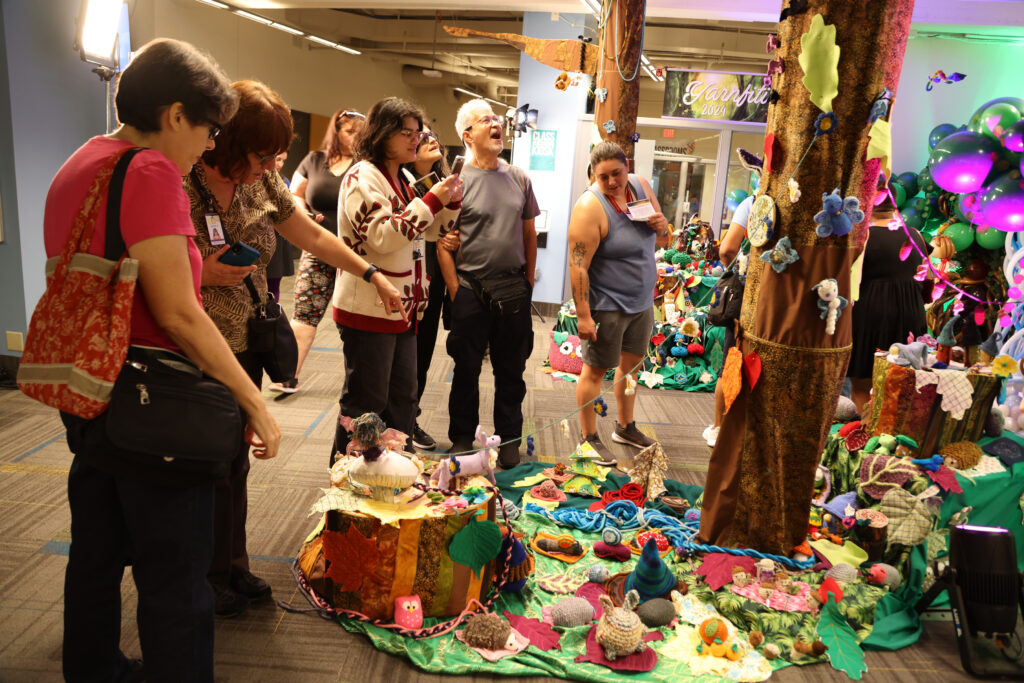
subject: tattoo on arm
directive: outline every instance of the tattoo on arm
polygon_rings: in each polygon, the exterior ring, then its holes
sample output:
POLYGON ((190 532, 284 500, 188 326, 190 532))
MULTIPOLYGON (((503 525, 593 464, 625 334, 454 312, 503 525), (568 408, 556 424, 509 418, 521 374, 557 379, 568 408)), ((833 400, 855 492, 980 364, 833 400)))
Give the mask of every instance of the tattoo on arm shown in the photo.
POLYGON ((571 255, 571 261, 573 265, 580 266, 582 265, 586 252, 586 248, 583 242, 576 242, 573 247, 571 255))

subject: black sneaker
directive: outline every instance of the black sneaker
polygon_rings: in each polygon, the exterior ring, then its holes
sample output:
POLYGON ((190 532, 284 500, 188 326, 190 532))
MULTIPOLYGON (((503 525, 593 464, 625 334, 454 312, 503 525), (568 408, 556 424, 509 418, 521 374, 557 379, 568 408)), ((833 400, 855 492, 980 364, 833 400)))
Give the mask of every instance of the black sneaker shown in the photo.
POLYGON ((436 449, 438 443, 416 423, 412 437, 412 442, 415 447, 422 450, 432 451, 436 449))
POLYGON ((600 457, 593 461, 595 464, 607 467, 617 467, 618 463, 615 458, 603 443, 596 432, 585 437, 584 441, 588 443, 597 452, 600 457))
POLYGON ((216 616, 228 618, 236 617, 243 613, 247 609, 249 602, 248 598, 236 592, 226 585, 218 582, 211 582, 215 596, 215 607, 214 612, 216 616))
POLYGON ((452 446, 447 451, 446 455, 455 454, 467 454, 470 452, 474 452, 477 450, 474 446, 473 440, 456 439, 452 442, 452 446))
POLYGON ((498 452, 498 465, 503 469, 510 469, 520 464, 520 450, 518 441, 513 442, 507 443, 500 446, 498 452))
POLYGON ((655 441, 641 432, 636 426, 635 422, 630 422, 627 426, 623 427, 617 423, 616 428, 612 435, 612 440, 616 442, 633 446, 639 448, 646 448, 654 444, 655 441))
POLYGON ((232 589, 239 594, 247 598, 253 602, 259 602, 270 598, 272 590, 269 584, 264 580, 254 575, 250 572, 244 572, 235 575, 232 579, 232 589))
POLYGON ((271 383, 268 387, 269 391, 287 394, 291 394, 297 392, 297 378, 292 378, 280 383, 271 383))

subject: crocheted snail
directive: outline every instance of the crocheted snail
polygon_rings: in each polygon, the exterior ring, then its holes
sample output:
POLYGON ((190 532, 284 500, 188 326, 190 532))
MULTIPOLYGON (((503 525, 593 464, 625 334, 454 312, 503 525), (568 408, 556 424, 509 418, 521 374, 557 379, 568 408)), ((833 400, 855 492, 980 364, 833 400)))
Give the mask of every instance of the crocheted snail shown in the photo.
POLYGON ((620 656, 642 651, 645 647, 643 639, 646 630, 638 615, 633 611, 639 601, 639 595, 634 589, 627 593, 622 607, 616 607, 608 595, 601 595, 599 599, 604 611, 598 623, 596 631, 596 639, 603 649, 607 660, 613 661, 620 656))

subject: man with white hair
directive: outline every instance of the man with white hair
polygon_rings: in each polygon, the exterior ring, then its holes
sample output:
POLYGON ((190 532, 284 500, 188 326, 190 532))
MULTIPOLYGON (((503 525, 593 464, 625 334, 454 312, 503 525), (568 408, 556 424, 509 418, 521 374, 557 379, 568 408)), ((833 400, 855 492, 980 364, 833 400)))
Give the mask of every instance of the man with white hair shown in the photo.
POLYGON ((483 99, 475 99, 463 105, 457 114, 456 128, 466 148, 468 157, 461 174, 463 197, 460 231, 461 245, 456 253, 438 250, 438 259, 451 301, 451 325, 446 347, 455 364, 449 401, 451 452, 472 451, 474 435, 479 419, 479 379, 483 359, 488 347, 495 380, 494 429, 503 442, 498 454, 499 464, 507 469, 519 463, 522 428, 522 402, 526 393, 524 368, 533 346, 531 303, 537 244, 534 221, 540 211, 527 174, 498 158, 503 148, 502 120, 483 99))

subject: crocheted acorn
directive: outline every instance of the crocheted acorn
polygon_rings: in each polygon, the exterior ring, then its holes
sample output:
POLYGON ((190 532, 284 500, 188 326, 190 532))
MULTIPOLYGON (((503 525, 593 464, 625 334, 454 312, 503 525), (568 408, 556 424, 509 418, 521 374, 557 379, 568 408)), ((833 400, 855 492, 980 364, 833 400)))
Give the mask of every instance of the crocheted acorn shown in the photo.
POLYGON ((551 609, 552 625, 559 627, 570 628, 590 623, 595 615, 595 610, 592 604, 584 598, 578 597, 566 597, 555 603, 551 609))
POLYGON ((616 545, 622 542, 622 534, 620 530, 614 527, 606 527, 602 532, 602 538, 603 542, 609 545, 616 545))
POLYGON ((961 470, 975 467, 980 461, 983 453, 980 447, 975 443, 968 441, 960 441, 945 445, 940 449, 938 454, 942 456, 948 466, 961 470))
POLYGON ((604 559, 610 559, 621 563, 631 558, 631 552, 628 546, 620 543, 619 544, 611 545, 603 541, 594 542, 593 548, 595 555, 604 559))
POLYGON ((654 628, 667 625, 675 618, 676 614, 674 603, 672 601, 661 598, 655 598, 644 603, 637 608, 636 612, 643 624, 650 628, 654 628))
POLYGON ((472 616, 468 621, 463 636, 465 644, 485 650, 515 649, 515 643, 512 639, 511 628, 508 622, 493 614, 479 613, 472 616))
POLYGON ((657 543, 654 538, 649 538, 644 545, 638 562, 632 573, 627 578, 625 584, 625 591, 637 590, 641 603, 654 598, 662 597, 669 594, 675 587, 677 583, 676 578, 659 556, 657 543))

